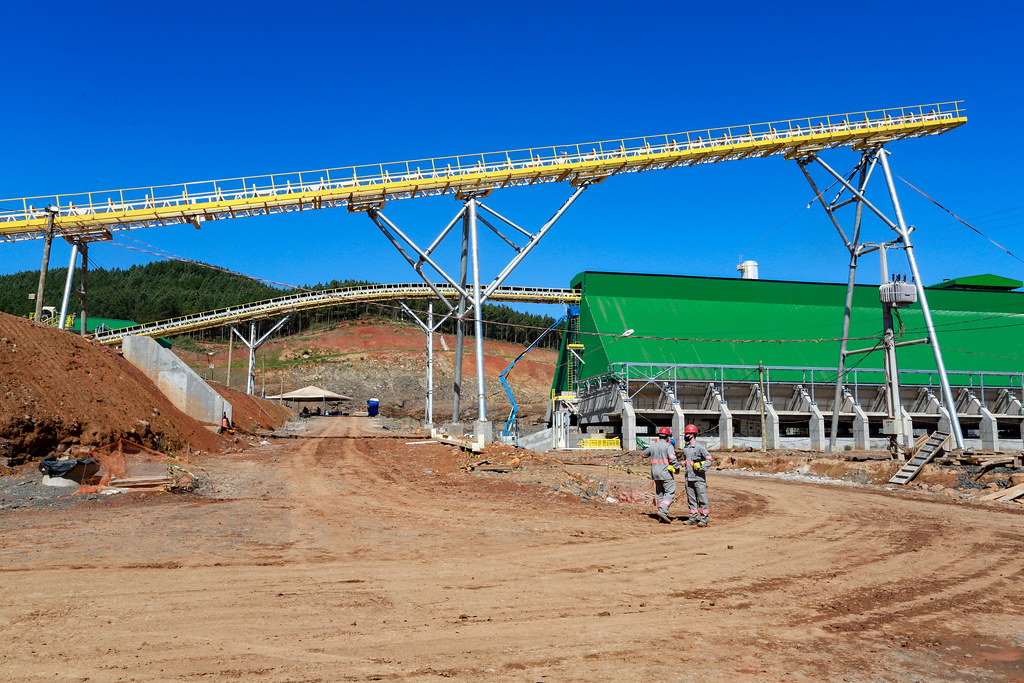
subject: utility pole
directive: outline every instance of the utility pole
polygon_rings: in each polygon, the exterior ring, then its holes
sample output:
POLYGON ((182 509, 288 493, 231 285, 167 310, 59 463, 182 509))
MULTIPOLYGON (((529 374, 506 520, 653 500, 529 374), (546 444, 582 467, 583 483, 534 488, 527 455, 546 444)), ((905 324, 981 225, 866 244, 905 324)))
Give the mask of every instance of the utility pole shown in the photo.
POLYGON ((44 303, 44 295, 52 241, 54 234, 54 223, 57 212, 56 208, 49 205, 46 209, 48 216, 48 221, 46 233, 44 239, 44 249, 35 304, 35 314, 34 318, 37 323, 41 321, 41 317, 44 303))

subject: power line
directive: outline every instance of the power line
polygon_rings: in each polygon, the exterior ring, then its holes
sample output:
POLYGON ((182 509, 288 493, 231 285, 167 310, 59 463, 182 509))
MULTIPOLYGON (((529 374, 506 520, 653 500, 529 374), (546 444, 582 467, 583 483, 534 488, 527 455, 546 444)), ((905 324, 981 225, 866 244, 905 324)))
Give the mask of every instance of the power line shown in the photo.
POLYGON ((1024 264, 1024 260, 1014 254, 1008 249, 990 238, 977 228, 966 221, 949 209, 902 177, 897 175, 902 181, 944 211, 961 223, 1018 261, 1024 264))

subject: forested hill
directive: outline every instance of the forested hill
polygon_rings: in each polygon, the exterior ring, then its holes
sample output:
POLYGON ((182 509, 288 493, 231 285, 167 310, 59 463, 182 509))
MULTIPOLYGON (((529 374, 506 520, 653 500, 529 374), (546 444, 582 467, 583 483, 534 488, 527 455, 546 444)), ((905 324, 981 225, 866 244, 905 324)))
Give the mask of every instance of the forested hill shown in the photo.
MULTIPOLYGON (((299 290, 277 288, 240 276, 192 263, 168 261, 121 269, 96 268, 88 270, 89 317, 133 320, 139 322, 150 322, 283 296, 299 290)), ((555 321, 553 317, 520 313, 506 306, 484 305, 484 319, 498 324, 485 325, 485 337, 520 343, 532 341, 540 331, 531 328, 545 328, 555 321)), ((406 317, 395 301, 379 304, 352 304, 295 312, 284 331, 299 332, 319 323, 352 319, 368 316, 401 319, 406 317)), ((27 318, 36 305, 27 296, 37 290, 38 271, 25 271, 0 277, 0 311, 27 318)), ((60 307, 67 269, 51 269, 47 276, 45 304, 60 307)), ((313 285, 305 289, 329 289, 370 284, 362 281, 334 281, 313 285)), ((412 301, 407 304, 417 312, 426 311, 426 301, 412 301)), ((69 305, 69 313, 79 311, 76 298, 69 305)), ((76 270, 74 285, 78 286, 80 278, 76 270)), ((557 335, 550 335, 550 342, 557 341, 557 335)))

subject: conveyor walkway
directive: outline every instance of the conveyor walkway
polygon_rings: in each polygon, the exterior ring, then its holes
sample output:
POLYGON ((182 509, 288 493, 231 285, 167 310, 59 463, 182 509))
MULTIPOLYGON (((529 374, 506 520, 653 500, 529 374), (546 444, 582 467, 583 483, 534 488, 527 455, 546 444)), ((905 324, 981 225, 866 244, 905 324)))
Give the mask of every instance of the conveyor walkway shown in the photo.
POLYGON ((945 133, 967 122, 963 101, 930 104, 614 140, 347 167, 105 191, 18 198, 0 200, 0 240, 12 241, 42 238, 48 228, 48 208, 54 213, 55 232, 70 238, 109 238, 110 231, 200 222, 344 206, 352 211, 396 200, 447 194, 481 193, 498 188, 555 182, 594 183, 618 174, 776 155, 799 159, 825 149, 845 146, 863 150, 894 140, 945 133))
MULTIPOLYGON (((108 331, 94 333, 94 340, 106 345, 119 345, 126 336, 160 336, 181 334, 201 329, 211 328, 250 319, 267 317, 293 311, 350 303, 433 298, 436 294, 426 283, 400 284, 372 285, 304 292, 283 297, 187 316, 108 331)), ((579 304, 580 292, 572 289, 519 287, 498 287, 488 300, 498 302, 579 304)), ((442 294, 456 296, 455 288, 437 285, 442 294)))

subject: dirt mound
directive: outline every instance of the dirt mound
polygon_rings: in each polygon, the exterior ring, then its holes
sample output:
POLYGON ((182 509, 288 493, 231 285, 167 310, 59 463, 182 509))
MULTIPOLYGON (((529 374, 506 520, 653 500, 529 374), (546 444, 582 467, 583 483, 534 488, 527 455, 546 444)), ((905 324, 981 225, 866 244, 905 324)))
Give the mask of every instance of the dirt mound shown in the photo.
POLYGON ((233 424, 235 428, 254 432, 259 429, 272 430, 296 416, 294 411, 284 406, 245 393, 237 390, 213 384, 215 390, 227 401, 231 404, 233 411, 233 424))
POLYGON ((179 450, 188 448, 211 451, 221 449, 225 442, 173 406, 142 373, 114 351, 91 343, 76 335, 37 325, 11 315, 0 313, 0 465, 14 466, 54 452, 63 452, 74 445, 98 446, 122 437, 153 448, 179 450))

